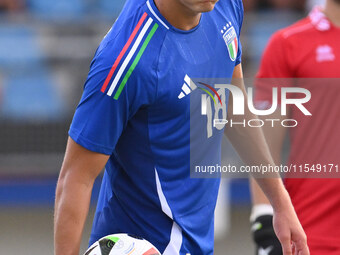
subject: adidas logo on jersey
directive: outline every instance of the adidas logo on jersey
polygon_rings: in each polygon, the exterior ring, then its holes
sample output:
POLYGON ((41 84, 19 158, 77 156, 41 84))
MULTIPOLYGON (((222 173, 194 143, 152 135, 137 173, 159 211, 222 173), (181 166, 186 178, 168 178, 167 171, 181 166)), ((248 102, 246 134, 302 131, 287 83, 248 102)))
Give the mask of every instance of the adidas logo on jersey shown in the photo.
POLYGON ((187 95, 188 95, 197 88, 196 84, 192 81, 188 75, 185 75, 184 82, 184 84, 182 86, 182 90, 180 94, 178 95, 178 99, 181 99, 187 95))
POLYGON ((335 60, 335 56, 332 47, 328 45, 320 45, 316 50, 316 61, 320 63, 321 62, 326 62, 333 61, 335 60))

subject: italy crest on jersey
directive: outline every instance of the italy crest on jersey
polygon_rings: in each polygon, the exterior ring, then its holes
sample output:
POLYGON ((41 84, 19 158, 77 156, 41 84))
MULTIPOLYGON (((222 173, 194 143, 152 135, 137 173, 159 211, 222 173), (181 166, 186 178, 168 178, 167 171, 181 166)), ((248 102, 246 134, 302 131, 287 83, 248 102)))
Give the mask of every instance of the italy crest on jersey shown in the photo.
POLYGON ((230 22, 229 24, 227 24, 226 30, 223 35, 223 38, 227 46, 230 58, 233 61, 235 61, 237 56, 238 48, 238 44, 237 35, 234 27, 233 27, 230 22))

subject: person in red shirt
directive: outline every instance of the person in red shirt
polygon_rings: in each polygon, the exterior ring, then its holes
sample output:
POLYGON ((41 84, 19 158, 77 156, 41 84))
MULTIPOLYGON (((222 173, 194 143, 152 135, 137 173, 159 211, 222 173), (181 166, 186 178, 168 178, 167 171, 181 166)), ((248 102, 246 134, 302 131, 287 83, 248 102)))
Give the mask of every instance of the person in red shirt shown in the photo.
MULTIPOLYGON (((308 178, 300 178, 304 175, 285 177, 285 185, 290 195, 297 214, 306 233, 311 255, 340 255, 340 180, 337 165, 340 165, 340 99, 340 78, 340 61, 340 0, 327 0, 325 8, 316 7, 308 16, 289 27, 276 32, 271 38, 263 56, 255 85, 256 90, 255 102, 258 107, 271 105, 273 87, 279 87, 279 83, 265 82, 266 78, 306 78, 298 81, 298 85, 291 80, 286 80, 284 84, 308 89, 311 93, 311 100, 304 106, 311 112, 312 116, 304 116, 298 108, 291 106, 287 117, 299 121, 296 127, 288 129, 290 140, 290 151, 287 165, 301 165, 309 167, 326 166, 328 172, 308 178), (333 164, 332 171, 328 164, 333 164)), ((272 225, 272 210, 266 198, 252 179, 251 182, 253 206, 251 217, 253 235, 257 248, 256 254, 263 255, 273 255, 282 254, 280 245, 276 238, 272 225)), ((277 164, 281 164, 281 155, 283 143, 287 128, 278 126, 274 128, 268 126, 264 131, 273 156, 277 164)), ((287 116, 281 116, 279 110, 272 115, 271 119, 286 119, 287 116)))

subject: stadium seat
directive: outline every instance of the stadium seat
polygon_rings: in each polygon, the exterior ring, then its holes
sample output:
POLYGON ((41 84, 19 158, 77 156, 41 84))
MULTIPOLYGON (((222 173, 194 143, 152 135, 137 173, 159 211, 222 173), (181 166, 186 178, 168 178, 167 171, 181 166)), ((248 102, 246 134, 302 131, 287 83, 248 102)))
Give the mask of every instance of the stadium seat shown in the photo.
POLYGON ((9 75, 3 82, 2 97, 1 108, 0 112, 2 118, 21 121, 37 120, 46 121, 53 121, 63 117, 64 109, 64 103, 58 91, 52 76, 48 71, 43 71, 38 69, 27 72, 9 75))
POLYGON ((38 15, 48 18, 62 17, 71 16, 78 16, 83 14, 84 10, 84 1, 82 0, 60 0, 56 1, 52 0, 27 0, 27 5, 31 12, 38 15))
POLYGON ((35 31, 32 27, 28 27, 24 25, 8 25, 0 24, 0 68, 5 71, 12 69, 16 70, 27 67, 41 65, 44 59, 43 52, 41 51, 37 41, 37 37, 35 31))
POLYGON ((125 2, 124 0, 98 0, 98 3, 99 11, 106 15, 112 16, 113 17, 117 17, 122 9, 125 2))

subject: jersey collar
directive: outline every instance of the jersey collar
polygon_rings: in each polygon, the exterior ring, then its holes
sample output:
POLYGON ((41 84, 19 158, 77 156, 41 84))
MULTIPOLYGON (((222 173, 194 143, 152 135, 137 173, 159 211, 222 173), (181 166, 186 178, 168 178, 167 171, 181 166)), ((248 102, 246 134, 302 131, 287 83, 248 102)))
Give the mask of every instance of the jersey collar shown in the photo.
POLYGON ((153 0, 147 0, 147 2, 146 3, 148 8, 151 13, 158 21, 160 23, 161 23, 168 31, 171 26, 169 22, 163 17, 157 8, 153 0))
POLYGON ((309 17, 310 19, 312 24, 314 25, 317 30, 322 31, 327 31, 331 29, 331 23, 330 21, 323 12, 321 7, 319 6, 317 6, 313 8, 314 9, 310 12, 309 17))
POLYGON ((202 13, 200 21, 198 25, 190 30, 182 30, 172 26, 163 16, 159 11, 154 2, 154 0, 147 0, 146 2, 147 8, 148 6, 149 11, 154 18, 164 27, 168 30, 170 29, 171 30, 178 33, 183 33, 185 34, 193 32, 199 28, 202 22, 203 16, 204 18, 204 13, 202 13))

